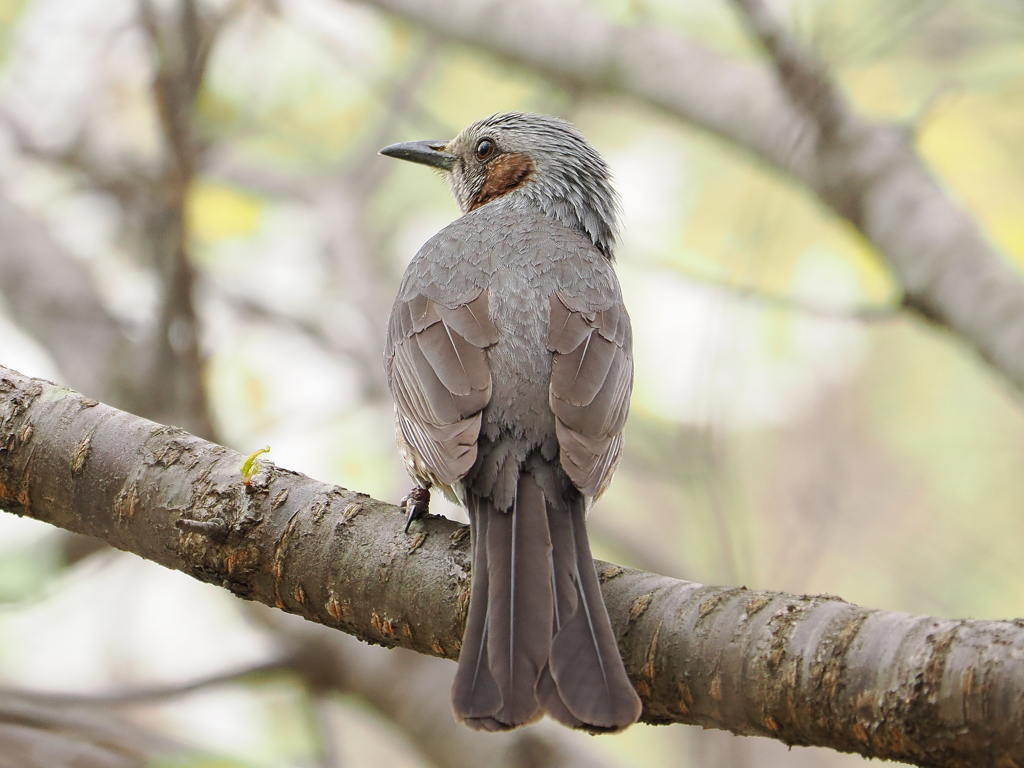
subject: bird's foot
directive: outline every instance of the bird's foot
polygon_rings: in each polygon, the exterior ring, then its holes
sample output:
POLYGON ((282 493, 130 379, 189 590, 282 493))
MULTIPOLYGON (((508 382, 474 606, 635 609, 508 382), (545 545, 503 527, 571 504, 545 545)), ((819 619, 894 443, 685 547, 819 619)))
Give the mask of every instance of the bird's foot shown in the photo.
POLYGON ((407 519, 404 531, 407 533, 412 522, 427 515, 429 511, 430 495, 429 489, 420 487, 415 487, 399 502, 399 507, 405 511, 407 515, 407 519))

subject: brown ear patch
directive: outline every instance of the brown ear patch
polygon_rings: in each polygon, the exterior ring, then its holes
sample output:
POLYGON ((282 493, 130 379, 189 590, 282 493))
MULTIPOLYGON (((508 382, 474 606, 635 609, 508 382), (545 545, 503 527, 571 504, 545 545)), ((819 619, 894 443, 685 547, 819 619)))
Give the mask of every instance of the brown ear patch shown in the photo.
POLYGON ((519 153, 510 153, 497 156, 488 166, 486 179, 480 190, 472 199, 469 210, 474 210, 514 189, 526 181, 535 168, 527 155, 519 153))

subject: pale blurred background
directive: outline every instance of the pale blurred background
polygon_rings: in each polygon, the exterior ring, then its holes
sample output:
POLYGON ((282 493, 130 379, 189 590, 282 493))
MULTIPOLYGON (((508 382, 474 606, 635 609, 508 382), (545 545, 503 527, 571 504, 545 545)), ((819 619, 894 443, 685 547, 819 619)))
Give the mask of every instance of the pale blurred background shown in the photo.
MULTIPOLYGON (((375 155, 393 141, 451 137, 473 119, 510 109, 551 112, 573 121, 611 164, 623 203, 623 233, 617 266, 635 332, 636 377, 624 464, 590 519, 597 556, 699 582, 841 596, 863 606, 952 617, 1009 618, 1024 615, 1024 417, 1020 395, 954 337, 898 311, 900 290, 873 249, 807 192, 730 145, 624 96, 574 89, 466 46, 448 44, 370 6, 336 0, 36 0, 0 2, 0 363, 158 420, 179 424, 245 453, 270 444, 275 464, 395 502, 410 486, 397 459, 381 356, 387 316, 403 267, 427 238, 458 215, 442 180, 425 169, 375 155), (196 365, 161 369, 161 344, 196 365), (186 287, 166 303, 169 284, 186 287)), ((860 114, 913 125, 918 150, 953 198, 973 216, 1002 254, 1024 267, 1024 3, 1008 0, 793 0, 772 5, 805 43, 815 46, 860 114)), ((2 515, 0 527, 0 685, 64 693, 109 692, 188 682, 269 658, 287 633, 225 592, 108 549, 89 554, 45 525, 2 515)), ((109 711, 125 728, 163 735, 177 747, 145 746, 143 761, 94 765, 228 766, 446 766, 378 705, 343 685, 316 691, 293 675, 273 675, 109 711)), ((611 766, 854 766, 862 759, 686 727, 637 726, 617 737, 555 736, 611 766)), ((654 22, 742 60, 761 56, 724 0, 590 0, 583 7, 619 23, 654 22)))

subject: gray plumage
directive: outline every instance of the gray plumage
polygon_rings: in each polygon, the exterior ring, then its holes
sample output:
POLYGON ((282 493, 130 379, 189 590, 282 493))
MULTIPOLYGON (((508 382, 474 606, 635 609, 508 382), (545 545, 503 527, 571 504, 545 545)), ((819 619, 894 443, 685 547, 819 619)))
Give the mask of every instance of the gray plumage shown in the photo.
POLYGON ((640 703, 625 673, 605 609, 585 532, 585 513, 591 501, 605 489, 618 462, 632 381, 631 330, 611 262, 615 235, 615 200, 604 161, 569 124, 551 117, 510 112, 473 123, 451 142, 420 142, 390 147, 381 152, 445 169, 454 196, 465 214, 426 243, 407 268, 392 312, 384 361, 396 408, 396 434, 410 474, 420 487, 438 486, 467 506, 471 523, 473 581, 468 620, 452 697, 456 717, 477 729, 504 730, 533 721, 545 712, 567 725, 595 732, 621 730, 639 718, 640 703))

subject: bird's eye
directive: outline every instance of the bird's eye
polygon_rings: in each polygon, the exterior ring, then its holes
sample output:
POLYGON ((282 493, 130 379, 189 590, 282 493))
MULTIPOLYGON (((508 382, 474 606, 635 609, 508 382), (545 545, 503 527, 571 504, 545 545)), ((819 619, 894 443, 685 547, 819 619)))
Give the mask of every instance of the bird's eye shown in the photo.
POLYGON ((488 139, 483 139, 477 144, 476 151, 478 158, 482 159, 486 159, 492 155, 494 151, 494 143, 488 139))

